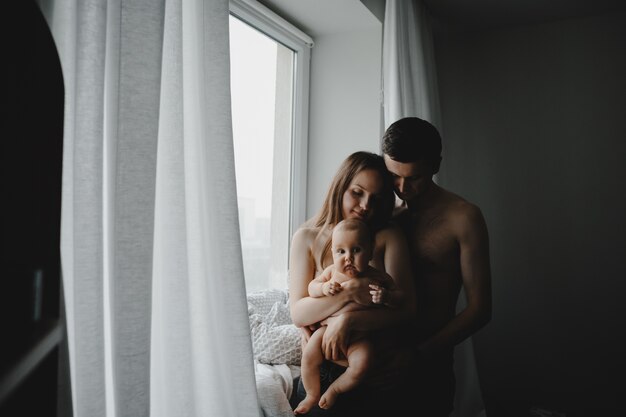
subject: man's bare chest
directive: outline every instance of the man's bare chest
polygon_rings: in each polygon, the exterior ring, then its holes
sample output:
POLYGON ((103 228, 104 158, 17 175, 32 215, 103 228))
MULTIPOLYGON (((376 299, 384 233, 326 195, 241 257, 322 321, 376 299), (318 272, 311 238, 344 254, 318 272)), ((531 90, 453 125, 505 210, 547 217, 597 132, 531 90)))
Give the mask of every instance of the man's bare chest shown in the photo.
POLYGON ((426 266, 451 266, 459 261, 459 248, 457 239, 448 219, 442 215, 414 215, 411 222, 410 233, 408 237, 408 241, 413 260, 419 265, 426 266))

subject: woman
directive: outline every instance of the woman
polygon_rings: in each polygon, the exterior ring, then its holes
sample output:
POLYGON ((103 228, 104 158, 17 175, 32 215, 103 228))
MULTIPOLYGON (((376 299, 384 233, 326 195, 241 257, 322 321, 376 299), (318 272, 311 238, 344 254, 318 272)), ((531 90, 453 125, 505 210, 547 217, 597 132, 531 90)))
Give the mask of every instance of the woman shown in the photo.
MULTIPOLYGON (((394 197, 391 178, 387 171, 382 157, 368 152, 356 152, 349 156, 342 164, 332 182, 322 208, 317 216, 307 221, 293 236, 290 256, 289 291, 291 316, 294 324, 302 329, 304 344, 318 323, 326 325, 322 346, 326 359, 331 360, 340 366, 331 365, 321 370, 322 385, 326 386, 339 375, 347 364, 343 355, 352 331, 367 332, 383 331, 395 327, 406 326, 414 316, 414 292, 411 279, 407 248, 403 233, 389 223, 394 203, 394 197), (375 268, 386 273, 394 280, 397 290, 385 295, 396 308, 355 311, 328 318, 351 301, 366 305, 372 304, 369 285, 379 284, 376 276, 346 282, 341 292, 333 297, 312 298, 308 296, 308 284, 332 263, 330 244, 333 227, 342 220, 349 218, 356 218, 364 221, 376 232, 373 258, 370 264, 375 268)), ((343 415, 358 403, 363 405, 364 395, 357 400, 354 396, 345 395, 332 410, 343 415)), ((390 342, 389 332, 372 337, 375 342, 390 342)), ((389 351, 388 346, 379 345, 378 352, 389 351)), ((301 383, 296 396, 305 395, 301 383)), ((386 363, 378 363, 378 368, 384 368, 386 363)))

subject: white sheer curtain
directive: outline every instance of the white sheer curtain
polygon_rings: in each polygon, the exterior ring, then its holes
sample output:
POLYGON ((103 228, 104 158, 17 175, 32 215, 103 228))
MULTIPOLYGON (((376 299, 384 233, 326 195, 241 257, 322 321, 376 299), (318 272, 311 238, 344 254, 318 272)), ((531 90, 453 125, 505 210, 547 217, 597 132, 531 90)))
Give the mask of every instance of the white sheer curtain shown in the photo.
POLYGON ((421 2, 417 0, 386 0, 386 6, 383 33, 383 95, 384 119, 385 129, 392 123, 401 118, 411 116, 419 117, 429 121, 439 129, 441 129, 437 83, 432 32, 428 19, 428 15, 421 2))
POLYGON ((228 25, 228 0, 40 0, 55 39, 64 71, 65 99, 63 196, 61 252, 66 305, 73 409, 75 416, 259 416, 239 238, 230 111, 228 25))
MULTIPOLYGON (((383 61, 384 121, 385 129, 393 122, 404 117, 419 117, 430 122, 442 131, 440 115, 432 32, 428 14, 420 0, 386 0, 386 5, 383 35, 383 61)), ((472 342, 471 337, 456 347, 455 354, 456 395, 453 416, 465 417, 486 415, 482 399, 472 342)), ((458 310, 465 308, 465 295, 462 290, 459 301, 458 310)))

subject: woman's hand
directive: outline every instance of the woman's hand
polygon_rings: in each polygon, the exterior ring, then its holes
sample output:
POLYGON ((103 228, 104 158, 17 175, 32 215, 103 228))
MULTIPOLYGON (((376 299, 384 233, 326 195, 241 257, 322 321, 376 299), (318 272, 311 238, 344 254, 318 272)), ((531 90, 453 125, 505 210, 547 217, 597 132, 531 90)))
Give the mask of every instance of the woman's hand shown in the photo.
POLYGON ((322 339, 322 350, 326 359, 335 361, 345 358, 349 340, 348 329, 348 321, 345 314, 341 314, 335 317, 329 317, 321 323, 327 325, 325 332, 322 339))

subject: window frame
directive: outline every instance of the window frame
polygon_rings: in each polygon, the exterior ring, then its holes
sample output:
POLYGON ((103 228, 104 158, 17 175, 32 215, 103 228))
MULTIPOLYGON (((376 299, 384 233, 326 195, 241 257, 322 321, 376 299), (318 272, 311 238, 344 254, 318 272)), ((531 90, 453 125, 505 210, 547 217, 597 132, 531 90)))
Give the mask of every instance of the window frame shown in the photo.
MULTIPOLYGON (((289 237, 306 221, 307 185, 308 121, 309 111, 309 88, 311 49, 314 45, 312 38, 290 23, 266 7, 254 0, 229 0, 229 6, 230 14, 277 41, 295 52, 292 121, 290 182, 289 221, 289 237)), ((291 242, 289 238, 288 249, 291 242)))

